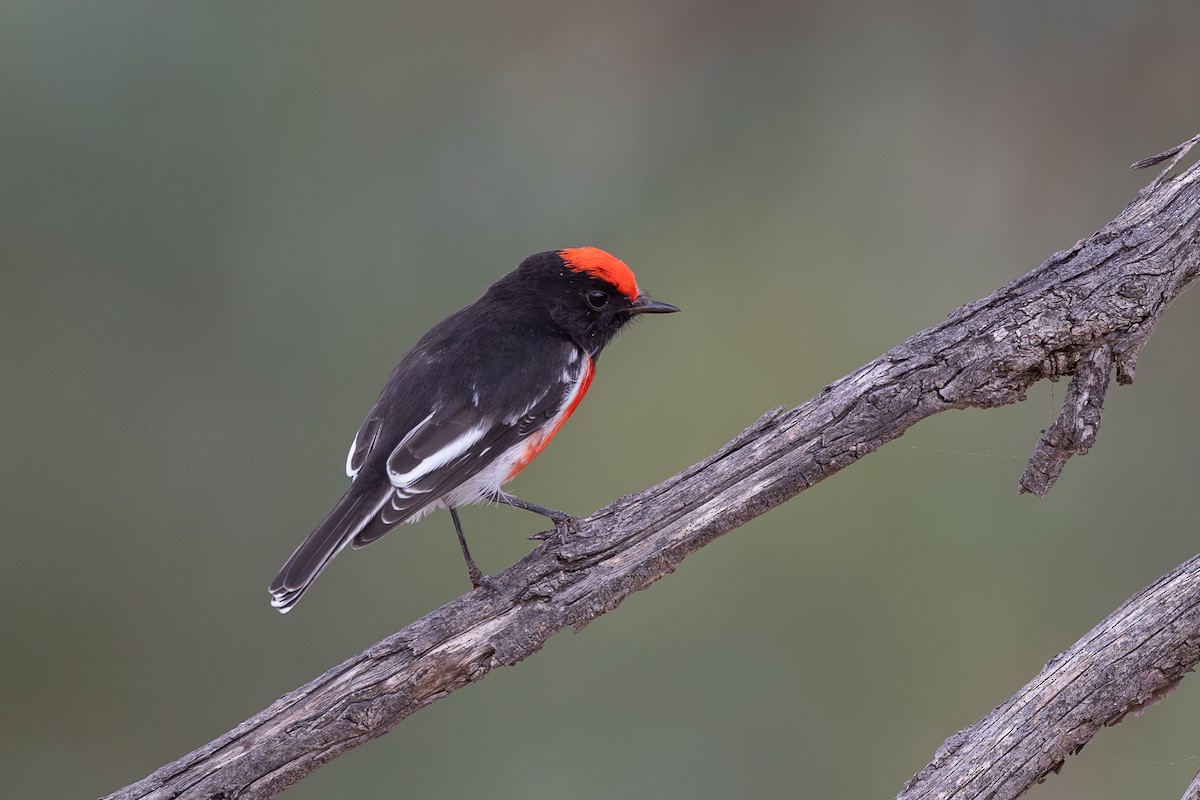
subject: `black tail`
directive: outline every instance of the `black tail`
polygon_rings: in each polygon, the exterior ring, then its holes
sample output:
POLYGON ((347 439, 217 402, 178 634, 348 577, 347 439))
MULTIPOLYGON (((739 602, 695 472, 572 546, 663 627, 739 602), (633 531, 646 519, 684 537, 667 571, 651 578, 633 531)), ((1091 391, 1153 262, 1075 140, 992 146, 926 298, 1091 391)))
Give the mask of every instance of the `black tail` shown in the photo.
POLYGON ((326 566, 377 514, 380 500, 390 493, 383 487, 366 487, 368 481, 356 481, 321 523, 293 553, 268 588, 272 596, 271 605, 283 613, 290 610, 326 566))

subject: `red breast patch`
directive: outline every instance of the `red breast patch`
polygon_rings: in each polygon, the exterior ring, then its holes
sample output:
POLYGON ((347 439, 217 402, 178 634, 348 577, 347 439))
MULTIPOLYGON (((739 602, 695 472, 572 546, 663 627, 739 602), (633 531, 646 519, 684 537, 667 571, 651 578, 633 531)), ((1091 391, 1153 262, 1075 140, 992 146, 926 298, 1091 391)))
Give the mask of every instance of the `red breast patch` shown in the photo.
POLYGON ((576 409, 588 390, 594 374, 594 363, 589 357, 583 374, 577 383, 574 392, 559 415, 554 419, 540 432, 529 437, 526 446, 505 479, 506 482, 514 477, 530 463, 549 443, 576 409))

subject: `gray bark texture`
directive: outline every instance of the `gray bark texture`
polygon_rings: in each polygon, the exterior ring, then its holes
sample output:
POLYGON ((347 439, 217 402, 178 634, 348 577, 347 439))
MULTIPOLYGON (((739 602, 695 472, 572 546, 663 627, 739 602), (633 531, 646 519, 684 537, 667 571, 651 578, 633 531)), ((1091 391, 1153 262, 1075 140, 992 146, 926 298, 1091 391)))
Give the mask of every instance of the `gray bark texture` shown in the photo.
MULTIPOLYGON (((1138 354, 1165 309, 1200 273, 1200 165, 1168 175, 1199 137, 1135 166, 1168 163, 1111 224, 995 292, 966 306, 829 386, 795 409, 770 411, 717 452, 658 485, 618 500, 577 523, 570 534, 547 540, 485 588, 461 596, 282 698, 225 734, 109 798, 266 798, 355 746, 385 733, 409 714, 502 666, 512 665, 538 650, 558 630, 584 625, 673 570, 688 554, 869 454, 920 420, 947 409, 988 408, 1017 402, 1035 381, 1071 376, 1060 416, 1039 438, 1019 489, 1045 495, 1071 456, 1086 453, 1095 442, 1110 376, 1131 383, 1138 354)), ((1166 695, 1200 659, 1200 556, 1143 590, 1049 664, 1028 685, 981 721, 952 737, 903 789, 900 798, 1014 798, 1045 777, 1104 726, 1166 695)))

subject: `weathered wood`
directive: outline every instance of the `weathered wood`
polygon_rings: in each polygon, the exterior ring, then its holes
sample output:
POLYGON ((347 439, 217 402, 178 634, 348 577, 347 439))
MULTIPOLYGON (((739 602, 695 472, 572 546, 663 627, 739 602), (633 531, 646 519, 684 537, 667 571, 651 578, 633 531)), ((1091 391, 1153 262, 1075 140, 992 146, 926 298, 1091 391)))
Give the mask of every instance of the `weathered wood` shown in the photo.
MULTIPOLYGON (((460 597, 277 701, 231 731, 110 798, 264 798, 277 793, 336 756, 387 731, 414 711, 501 666, 512 665, 538 650, 551 635, 569 625, 579 628, 669 572, 688 554, 870 453, 925 417, 950 408, 991 407, 1017 402, 1035 381, 1075 374, 1060 419, 1041 440, 1021 485, 1026 491, 1046 492, 1070 455, 1083 452, 1095 442, 1109 374, 1115 366, 1120 383, 1132 380, 1137 354, 1163 311, 1200 273, 1200 169, 1194 166, 1175 178, 1161 176, 1108 226, 990 295, 956 310, 947 318, 823 389, 817 396, 790 411, 771 411, 710 457, 650 489, 624 498, 580 521, 573 534, 546 542, 484 588, 460 597)), ((946 785, 960 796, 1014 797, 1094 734, 1091 724, 1065 731, 1030 715, 1028 699, 1008 701, 1031 729, 1013 744, 1020 768, 1001 773, 977 760, 1008 728, 986 720, 953 738, 907 787, 903 797, 943 797, 946 785)), ((1169 689, 1198 657, 1180 643, 1200 641, 1199 603, 1161 607, 1161 651, 1071 650, 1051 664, 1060 679, 1104 681, 1110 666, 1137 679, 1136 692, 1123 692, 1107 683, 1073 684, 1102 690, 1085 717, 1106 724, 1169 689)), ((1140 641, 1145 609, 1139 604, 1118 612, 1123 622, 1109 633, 1116 642, 1140 641)), ((1177 593, 1145 595, 1178 603, 1194 589, 1193 561, 1155 586, 1181 587, 1177 593)))
POLYGON ((1103 726, 1110 726, 1169 693, 1200 659, 1200 555, 1182 565, 1133 597, 1067 650, 1052 659, 1040 673, 1012 697, 975 724, 946 740, 931 762, 907 784, 896 800, 944 800, 948 798, 1014 798, 1061 767, 1064 760, 1080 750, 1103 726))

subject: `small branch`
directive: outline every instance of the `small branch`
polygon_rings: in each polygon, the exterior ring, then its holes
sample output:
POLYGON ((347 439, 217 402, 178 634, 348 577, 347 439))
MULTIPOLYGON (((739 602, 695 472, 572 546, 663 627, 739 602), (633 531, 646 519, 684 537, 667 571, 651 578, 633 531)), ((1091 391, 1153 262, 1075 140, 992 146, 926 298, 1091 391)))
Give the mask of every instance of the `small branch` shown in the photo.
MULTIPOLYGON (((686 555, 860 459, 928 416, 951 408, 994 407, 1021 400, 1037 380, 1075 373, 1059 429, 1035 450, 1035 475, 1056 476, 1069 454, 1083 452, 1095 439, 1108 372, 1115 362, 1119 382, 1131 381, 1137 354, 1165 309, 1200 273, 1200 169, 1194 166, 1175 178, 1159 180, 1102 230, 992 294, 956 310, 942 323, 919 333, 792 410, 770 412, 719 451, 652 488, 620 500, 581 521, 578 532, 561 543, 549 540, 495 579, 493 587, 462 596, 291 693, 221 737, 110 798, 263 798, 272 796, 338 755, 386 732, 411 713, 499 667, 518 663, 565 626, 580 628, 671 571, 686 555)), ((1175 684, 1187 659, 1178 641, 1200 642, 1200 623, 1189 608, 1162 607, 1165 639, 1157 676, 1133 669, 1137 692, 1129 694, 1105 681, 1101 658, 1111 667, 1126 657, 1127 638, 1096 651, 1093 691, 1100 692, 1085 718, 1109 723, 1175 684)), ((1045 757, 1057 764, 1095 732, 1093 727, 1028 730, 1009 755, 1031 765, 997 777, 984 795, 1015 798, 1013 793, 989 794, 997 784, 1015 792, 1021 779, 1046 774, 1045 757)), ((1003 730, 987 726, 955 736, 906 791, 921 791, 940 775, 965 776, 959 754, 975 753, 973 737, 1003 730)), ((1020 702, 1018 716, 1032 707, 1020 702)))
POLYGON ((1096 440, 1102 416, 1104 399, 1113 365, 1112 347, 1103 342, 1081 358, 1070 384, 1058 419, 1040 438, 1019 483, 1020 491, 1044 496, 1057 480, 1070 456, 1086 454, 1096 440))
POLYGON ((1141 170, 1164 162, 1168 162, 1152 182, 1139 193, 1139 200, 1143 195, 1147 195, 1156 191, 1168 174, 1188 152, 1200 142, 1200 133, 1190 139, 1154 156, 1140 160, 1131 165, 1130 169, 1141 170))

